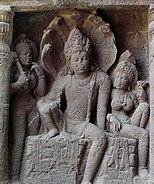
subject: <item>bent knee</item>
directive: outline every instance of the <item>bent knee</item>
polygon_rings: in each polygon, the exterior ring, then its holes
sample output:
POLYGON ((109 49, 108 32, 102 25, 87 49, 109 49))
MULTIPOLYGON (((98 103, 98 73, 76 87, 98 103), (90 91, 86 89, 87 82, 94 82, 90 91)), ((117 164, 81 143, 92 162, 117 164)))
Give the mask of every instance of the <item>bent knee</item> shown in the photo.
POLYGON ((140 137, 141 140, 144 140, 148 142, 149 138, 149 132, 147 130, 143 129, 142 130, 140 137))
POLYGON ((144 139, 146 139, 148 142, 149 138, 149 134, 147 130, 146 133, 145 131, 143 135, 144 139))
POLYGON ((96 142, 101 145, 102 144, 106 143, 104 144, 106 144, 107 140, 107 138, 105 134, 100 128, 93 124, 89 123, 86 129, 85 130, 85 137, 89 138, 92 142, 96 142))
POLYGON ((106 144, 107 144, 107 138, 104 132, 101 132, 95 136, 93 140, 93 141, 98 142, 98 143, 103 145, 106 144))

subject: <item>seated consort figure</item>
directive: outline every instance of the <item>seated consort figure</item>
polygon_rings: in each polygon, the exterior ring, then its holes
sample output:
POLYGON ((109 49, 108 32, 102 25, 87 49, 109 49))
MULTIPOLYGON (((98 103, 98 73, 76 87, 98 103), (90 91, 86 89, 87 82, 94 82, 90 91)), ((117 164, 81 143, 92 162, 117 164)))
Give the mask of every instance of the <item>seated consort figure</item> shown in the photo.
POLYGON ((46 138, 50 138, 56 135, 59 131, 59 127, 58 123, 61 124, 63 123, 63 129, 69 134, 73 134, 84 137, 88 139, 92 142, 88 156, 82 184, 90 184, 92 183, 106 148, 107 140, 103 130, 105 129, 105 121, 107 109, 108 102, 108 98, 110 93, 110 80, 108 76, 104 73, 100 71, 91 72, 91 47, 89 39, 83 36, 81 32, 78 29, 74 28, 70 33, 64 49, 65 54, 67 61, 70 65, 71 70, 71 74, 69 74, 56 80, 51 90, 47 96, 44 103, 40 109, 41 120, 45 124, 47 131, 46 138), (96 125, 91 123, 91 115, 96 113, 96 125), (64 104, 64 100, 66 103, 66 109, 62 112, 60 109, 60 104, 64 104))
POLYGON ((142 128, 146 128, 148 121, 150 113, 150 106, 147 101, 147 95, 145 89, 147 87, 148 83, 144 81, 137 81, 137 97, 139 104, 135 111, 134 112, 131 118, 131 122, 132 124, 142 128))
MULTIPOLYGON (((116 67, 115 72, 114 88, 111 93, 111 97, 112 99, 111 104, 112 110, 110 114, 107 114, 107 119, 110 124, 110 131, 113 132, 119 132, 119 135, 129 138, 137 139, 138 143, 138 173, 140 177, 144 180, 148 177, 147 163, 149 142, 148 130, 135 125, 140 124, 137 112, 131 119, 131 113, 134 109, 136 105, 135 102, 135 96, 132 90, 131 89, 133 84, 135 84, 137 79, 137 70, 135 66, 132 61, 132 55, 126 51, 121 56, 122 59, 121 60, 116 67), (126 59, 124 56, 129 54, 129 55, 126 59)), ((143 111, 142 116, 144 115, 143 111)))

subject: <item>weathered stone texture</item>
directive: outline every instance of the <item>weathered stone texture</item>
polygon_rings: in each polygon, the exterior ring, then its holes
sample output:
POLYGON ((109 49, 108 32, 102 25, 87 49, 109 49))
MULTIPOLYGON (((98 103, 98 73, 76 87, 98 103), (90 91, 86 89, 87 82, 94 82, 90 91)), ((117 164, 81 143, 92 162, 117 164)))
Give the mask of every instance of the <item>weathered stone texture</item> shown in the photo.
POLYGON ((126 6, 132 6, 132 8, 136 8, 138 6, 139 9, 141 5, 147 6, 153 3, 153 0, 96 0, 98 1, 94 0, 42 0, 44 1, 38 0, 37 1, 31 0, 17 0, 13 1, 9 0, 2 0, 0 3, 0 4, 4 5, 8 5, 13 6, 15 11, 42 11, 46 10, 65 9, 72 8, 83 9, 95 9, 99 8, 108 9, 108 8, 115 9, 121 9, 125 7, 126 6))
POLYGON ((116 183, 123 184, 123 183, 128 184, 132 184, 133 182, 133 177, 136 173, 137 165, 137 141, 134 139, 130 139, 119 137, 114 138, 109 136, 108 143, 108 147, 106 151, 105 155, 98 172, 96 178, 94 182, 94 184, 112 183, 116 183))
POLYGON ((153 67, 153 36, 154 25, 153 6, 150 6, 149 25, 148 30, 148 17, 149 5, 153 1, 115 0, 108 1, 80 0, 67 1, 59 0, 29 1, 15 0, 0 1, 0 105, 0 131, 1 135, 0 144, 0 184, 9 183, 11 177, 11 183, 39 184, 93 184, 148 184, 154 184, 153 148, 154 144, 153 131, 153 67), (15 11, 14 21, 12 21, 12 11, 15 11), (8 128, 9 111, 10 109, 10 123, 8 128), (149 133, 151 138, 149 154, 149 133), (14 24, 12 33, 12 22, 14 24), (8 158, 10 154, 10 164, 8 158), (10 5, 5 7, 1 5, 10 5))
POLYGON ((1 136, 0 143, 0 181, 3 183, 8 183, 9 181, 9 153, 8 146, 9 148, 8 141, 8 134, 9 106, 9 92, 10 84, 9 86, 10 80, 10 75, 11 61, 10 46, 10 42, 12 34, 12 17, 13 15, 10 7, 1 6, 3 7, 0 7, 0 108, 0 132, 1 136))
POLYGON ((51 140, 46 140, 39 138, 32 137, 28 137, 26 141, 24 157, 23 158, 21 174, 21 179, 23 183, 42 183, 46 184, 50 183, 53 184, 57 183, 69 184, 74 184, 78 183, 79 167, 80 160, 82 156, 83 149, 86 145, 86 141, 84 140, 73 137, 69 139, 66 139, 61 136, 57 136, 51 140))

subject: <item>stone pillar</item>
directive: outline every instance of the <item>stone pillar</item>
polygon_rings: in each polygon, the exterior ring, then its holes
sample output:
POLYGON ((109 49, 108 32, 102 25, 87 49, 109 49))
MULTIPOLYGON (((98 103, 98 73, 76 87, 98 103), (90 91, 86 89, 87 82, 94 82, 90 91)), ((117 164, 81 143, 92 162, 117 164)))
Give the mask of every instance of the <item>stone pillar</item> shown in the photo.
POLYGON ((152 5, 150 6, 149 15, 149 24, 148 28, 149 36, 149 65, 150 87, 150 171, 149 184, 154 184, 154 5, 152 5))
POLYGON ((9 110, 9 99, 10 79, 10 72, 11 62, 10 45, 12 37, 12 31, 13 15, 10 7, 8 6, 1 6, 0 4, 0 183, 9 183, 9 171, 8 146, 8 130, 9 110))

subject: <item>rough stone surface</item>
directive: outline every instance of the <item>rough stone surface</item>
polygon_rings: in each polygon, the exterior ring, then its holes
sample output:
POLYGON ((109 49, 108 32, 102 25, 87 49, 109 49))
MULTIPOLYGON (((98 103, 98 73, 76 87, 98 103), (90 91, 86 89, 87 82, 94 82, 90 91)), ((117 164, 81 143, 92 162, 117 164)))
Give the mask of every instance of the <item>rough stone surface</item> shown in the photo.
POLYGON ((83 148, 86 147, 86 141, 83 140, 76 137, 72 137, 69 139, 65 139, 65 138, 61 136, 57 136, 51 140, 46 140, 35 137, 28 137, 26 141, 25 150, 25 151, 22 164, 21 177, 22 183, 42 183, 46 184, 51 183, 51 184, 60 183, 69 184, 67 183, 74 184, 79 183, 78 181, 79 169, 79 165, 83 148))
MULTIPOLYGON (((146 103, 147 97, 146 99, 146 94, 144 89, 145 83, 142 81, 138 81, 138 88, 136 96, 133 90, 135 85, 137 81, 137 71, 135 65, 136 61, 129 51, 125 51, 120 57, 119 62, 115 69, 115 74, 114 85, 115 89, 112 90, 111 95, 111 113, 107 114, 107 120, 109 124, 109 131, 114 133, 118 132, 119 135, 129 138, 136 139, 138 142, 138 155, 137 153, 138 174, 142 181, 147 180, 148 176, 147 163, 149 147, 149 132, 145 129, 147 125, 149 117, 149 104, 146 103), (136 107, 135 111, 131 111, 136 107), (139 106, 137 107, 138 102, 139 106)), ((136 175, 135 170, 134 175, 136 175)))
POLYGON ((10 85, 9 87, 10 79, 11 57, 10 50, 10 41, 12 33, 12 18, 13 14, 11 13, 11 9, 12 8, 3 6, 4 7, 0 7, 0 57, 0 133, 1 137, 0 142, 0 182, 4 183, 8 183, 9 181, 9 163, 8 156, 9 158, 8 141, 8 130, 9 110, 9 91, 10 85))
POLYGON ((12 143, 11 148, 12 152, 11 157, 11 171, 12 175, 11 176, 13 180, 19 177, 21 165, 22 157, 23 150, 26 136, 31 135, 37 135, 39 127, 39 116, 38 111, 36 105, 37 99, 45 95, 46 88, 46 84, 44 72, 42 68, 35 62, 38 56, 36 47, 34 43, 30 40, 24 38, 21 40, 20 38, 15 47, 15 52, 12 53, 13 57, 12 69, 11 76, 11 115, 11 121, 14 122, 10 125, 11 127, 11 131, 12 143))
POLYGON ((0 70, 1 80, 0 84, 1 116, 0 130, 1 134, 0 145, 0 183, 9 183, 9 178, 13 184, 26 183, 50 183, 57 184, 61 183, 72 184, 145 184, 154 184, 153 149, 153 64, 153 18, 154 6, 150 5, 149 22, 148 30, 148 9, 151 1, 104 1, 83 0, 73 1, 0 1, 1 14, 0 19, 0 57, 1 61, 0 70), (10 95, 10 123, 8 130, 9 96, 10 95), (14 21, 12 22, 12 15, 11 11, 15 11, 14 21), (149 59, 151 69, 149 74, 149 59), (150 44, 148 46, 148 35, 150 44), (151 96, 149 98, 149 87, 151 96), (14 24, 12 33, 12 23, 14 24), (151 141, 149 145, 149 135, 151 141), (10 163, 8 158, 10 154, 10 163), (11 44, 12 34, 13 39, 11 44))
POLYGON ((133 182, 134 171, 136 171, 137 165, 137 142, 135 139, 131 139, 119 137, 112 137, 110 134, 109 136, 108 143, 108 147, 105 154, 104 158, 101 164, 98 172, 96 177, 94 181, 94 184, 112 183, 125 184, 132 184, 133 182))
POLYGON ((154 119, 154 113, 153 104, 154 100, 153 91, 153 85, 154 87, 153 81, 154 71, 153 73, 154 64, 153 60, 154 46, 154 40, 153 36, 154 36, 153 32, 154 28, 153 23, 154 25, 154 13, 153 15, 154 10, 154 6, 151 6, 150 9, 149 20, 149 24, 148 28, 149 32, 149 60, 150 66, 149 70, 150 74, 150 175, 149 184, 153 184, 154 182, 154 161, 153 157, 154 153, 153 146, 154 148, 154 139, 153 135, 154 131, 153 123, 154 119))
POLYGON ((66 9, 70 8, 85 9, 93 9, 102 8, 107 9, 105 8, 114 9, 121 9, 125 7, 123 6, 132 6, 132 8, 140 8, 141 5, 147 6, 151 4, 153 4, 153 0, 127 0, 129 1, 123 0, 96 0, 70 0, 42 0, 44 1, 38 0, 37 1, 31 0, 18 0, 14 1, 8 0, 2 0, 0 3, 0 4, 5 5, 13 6, 15 11, 36 11, 62 9, 66 8, 66 9))

